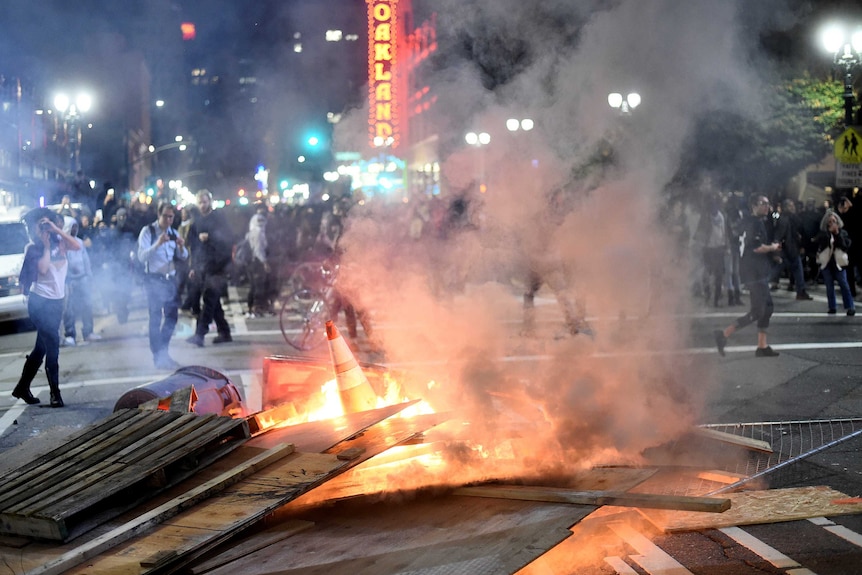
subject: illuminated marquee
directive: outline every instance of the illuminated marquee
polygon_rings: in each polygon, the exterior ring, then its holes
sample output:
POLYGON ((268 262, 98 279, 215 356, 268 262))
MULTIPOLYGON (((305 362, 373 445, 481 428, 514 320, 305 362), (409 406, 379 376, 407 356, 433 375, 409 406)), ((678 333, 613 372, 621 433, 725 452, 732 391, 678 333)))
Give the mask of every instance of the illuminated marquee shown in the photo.
POLYGON ((366 0, 368 7, 369 60, 368 65, 369 93, 369 133, 371 144, 376 147, 385 146, 396 148, 399 142, 398 113, 396 102, 397 91, 396 87, 397 73, 396 61, 397 55, 397 12, 396 7, 398 0, 366 0))

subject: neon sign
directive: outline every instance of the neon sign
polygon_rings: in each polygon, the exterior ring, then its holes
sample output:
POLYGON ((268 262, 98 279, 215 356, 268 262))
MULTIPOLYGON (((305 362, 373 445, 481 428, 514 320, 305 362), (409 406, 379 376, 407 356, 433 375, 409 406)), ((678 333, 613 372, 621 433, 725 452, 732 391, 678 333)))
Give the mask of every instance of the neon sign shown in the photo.
POLYGON ((393 148, 397 147, 399 142, 398 111, 396 103, 397 90, 396 86, 397 78, 397 12, 396 8, 398 0, 366 0, 368 7, 368 21, 369 47, 368 68, 369 90, 369 135, 372 146, 376 147, 387 146, 393 148))

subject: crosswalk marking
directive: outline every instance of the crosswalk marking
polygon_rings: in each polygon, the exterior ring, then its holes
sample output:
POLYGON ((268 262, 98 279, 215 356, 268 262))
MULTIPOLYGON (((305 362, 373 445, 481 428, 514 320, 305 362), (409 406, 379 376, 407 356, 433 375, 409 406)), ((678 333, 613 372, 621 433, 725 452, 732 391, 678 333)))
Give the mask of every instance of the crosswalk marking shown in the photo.
POLYGON ((809 518, 810 522, 822 527, 826 530, 858 547, 862 547, 862 535, 853 531, 846 527, 839 525, 824 517, 809 518))
POLYGON ((690 571, 643 535, 627 524, 621 523, 610 523, 609 526, 616 534, 637 551, 640 555, 631 555, 630 558, 652 575, 693 575, 690 571))
POLYGON ((788 569, 787 573, 794 575, 816 575, 811 571, 800 566, 798 562, 765 543, 738 527, 729 527, 718 529, 723 533, 741 545, 747 548, 776 567, 781 568, 788 569))
POLYGON ((609 556, 604 558, 604 561, 615 570, 618 575, 637 575, 637 572, 631 567, 621 558, 617 556, 609 556))

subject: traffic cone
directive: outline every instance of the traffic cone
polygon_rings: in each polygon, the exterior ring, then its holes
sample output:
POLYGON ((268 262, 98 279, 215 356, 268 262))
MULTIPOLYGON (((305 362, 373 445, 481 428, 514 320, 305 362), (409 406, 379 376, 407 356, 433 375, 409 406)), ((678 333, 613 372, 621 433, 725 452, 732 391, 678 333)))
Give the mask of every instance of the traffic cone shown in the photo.
POLYGON ((350 349, 332 320, 326 322, 326 331, 331 357, 334 365, 339 394, 346 414, 374 409, 377 405, 377 396, 350 349))

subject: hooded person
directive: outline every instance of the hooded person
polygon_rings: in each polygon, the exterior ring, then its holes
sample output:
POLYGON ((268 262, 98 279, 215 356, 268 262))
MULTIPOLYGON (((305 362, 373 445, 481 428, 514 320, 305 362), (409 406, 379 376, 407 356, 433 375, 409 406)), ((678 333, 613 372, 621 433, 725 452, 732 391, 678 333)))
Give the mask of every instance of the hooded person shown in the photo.
POLYGON ((59 330, 63 313, 68 265, 67 253, 82 249, 78 240, 61 229, 62 219, 58 214, 38 213, 26 218, 32 242, 26 246, 20 281, 27 296, 29 318, 36 328, 37 335, 33 350, 27 355, 19 381, 12 392, 12 396, 31 405, 40 403, 39 399, 32 394, 30 386, 44 360, 45 371, 50 387, 50 407, 64 407, 64 402, 61 396, 59 384, 59 330))
POLYGON ((75 239, 80 246, 80 250, 67 252, 68 268, 66 278, 66 297, 63 317, 64 335, 61 345, 70 346, 75 346, 77 342, 76 321, 81 320, 83 342, 99 341, 102 337, 94 332, 92 299, 93 279, 93 273, 88 251, 83 242, 77 235, 79 224, 76 218, 69 216, 64 216, 64 222, 63 231, 75 239))
POLYGON ((251 218, 245 240, 248 244, 250 255, 248 265, 248 274, 250 286, 247 300, 248 310, 246 317, 253 318, 263 315, 270 310, 269 286, 270 270, 268 259, 268 243, 266 235, 267 217, 262 213, 256 213, 251 218))

